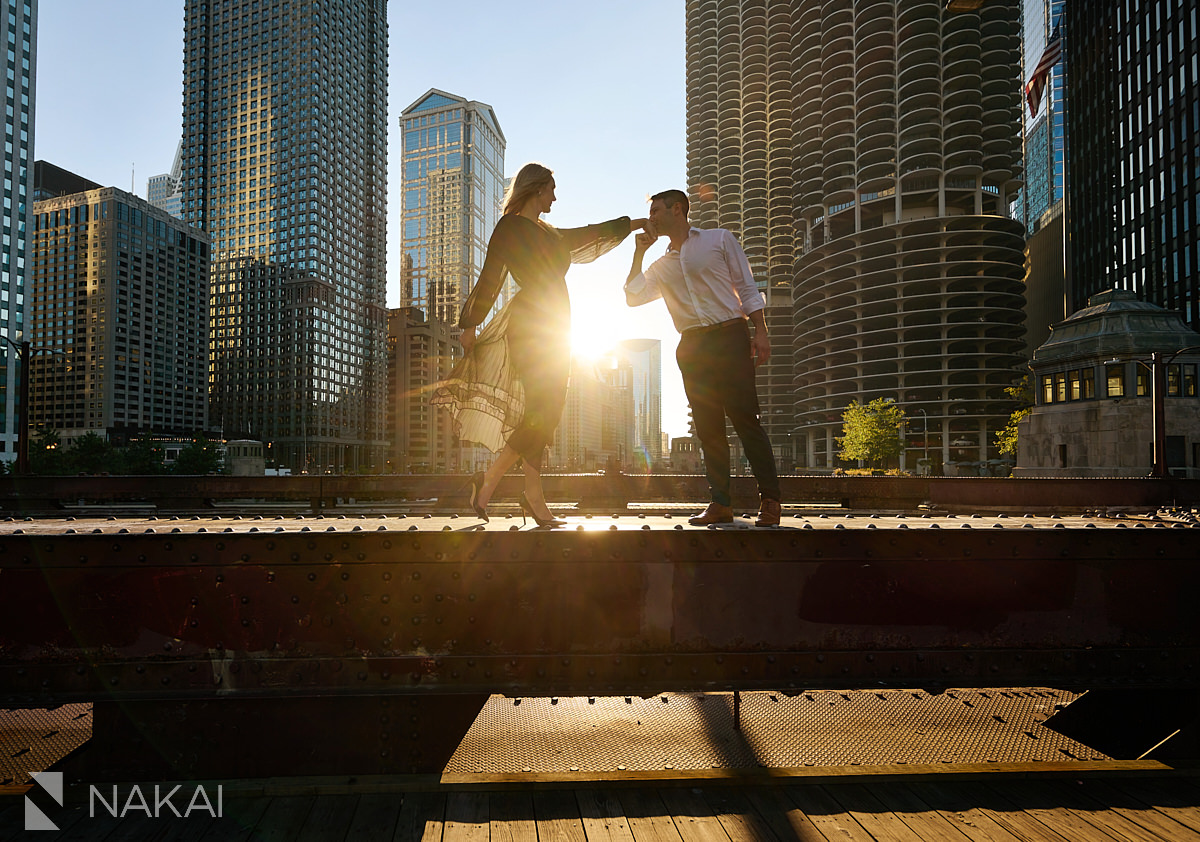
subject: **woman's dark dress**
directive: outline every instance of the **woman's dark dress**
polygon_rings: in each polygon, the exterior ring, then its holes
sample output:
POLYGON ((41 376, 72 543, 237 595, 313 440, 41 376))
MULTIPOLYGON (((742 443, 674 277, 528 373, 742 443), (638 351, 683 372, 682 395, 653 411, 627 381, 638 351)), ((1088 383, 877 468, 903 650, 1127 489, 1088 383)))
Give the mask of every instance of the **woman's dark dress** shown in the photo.
POLYGON ((481 324, 494 304, 506 277, 510 274, 521 288, 479 335, 473 348, 437 389, 431 402, 449 407, 458 421, 460 438, 477 441, 495 451, 506 444, 518 452, 528 465, 540 470, 544 450, 551 442, 563 410, 569 377, 571 312, 565 276, 571 263, 589 262, 617 245, 631 232, 629 217, 576 229, 558 229, 516 214, 503 215, 490 237, 485 263, 460 315, 459 326, 466 329, 481 324))

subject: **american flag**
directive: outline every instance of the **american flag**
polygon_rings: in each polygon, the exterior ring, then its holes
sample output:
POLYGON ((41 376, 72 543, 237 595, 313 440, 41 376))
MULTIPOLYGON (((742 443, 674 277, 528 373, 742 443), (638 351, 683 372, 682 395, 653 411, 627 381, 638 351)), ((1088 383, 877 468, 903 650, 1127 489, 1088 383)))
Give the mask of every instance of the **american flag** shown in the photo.
POLYGON ((1052 67, 1060 60, 1062 53, 1062 40, 1060 34, 1061 20, 1055 26, 1047 45, 1031 77, 1025 87, 1025 94, 1031 117, 1035 117, 1039 109, 1047 77, 1052 67))

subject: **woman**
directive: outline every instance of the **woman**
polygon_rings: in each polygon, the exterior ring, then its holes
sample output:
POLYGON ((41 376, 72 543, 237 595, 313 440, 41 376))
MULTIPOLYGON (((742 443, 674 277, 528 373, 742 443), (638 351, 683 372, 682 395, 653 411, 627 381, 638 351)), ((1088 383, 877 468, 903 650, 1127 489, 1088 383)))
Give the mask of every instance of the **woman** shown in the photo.
POLYGON ((577 229, 557 229, 539 220, 556 200, 553 172, 538 163, 526 164, 511 182, 501 219, 490 237, 484 265, 458 319, 465 355, 447 381, 440 384, 431 402, 448 406, 458 422, 460 439, 475 441, 501 453, 487 472, 474 475, 471 502, 476 515, 487 522, 487 504, 503 476, 519 460, 523 460, 525 488, 520 500, 523 512, 528 512, 540 526, 562 523, 552 517, 543 495, 540 474, 544 450, 551 442, 564 407, 570 364, 570 305, 565 276, 571 263, 589 262, 619 244, 632 230, 646 227, 646 220, 625 217, 577 229), (510 273, 521 289, 476 337, 476 330, 493 307, 504 280, 510 273))

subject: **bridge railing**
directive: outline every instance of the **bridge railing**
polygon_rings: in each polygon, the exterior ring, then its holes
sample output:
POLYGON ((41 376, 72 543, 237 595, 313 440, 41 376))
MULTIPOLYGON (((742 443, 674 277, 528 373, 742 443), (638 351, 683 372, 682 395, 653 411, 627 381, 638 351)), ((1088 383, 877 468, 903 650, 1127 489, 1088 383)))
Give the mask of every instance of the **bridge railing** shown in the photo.
MULTIPOLYGON (((0 476, 0 508, 12 511, 59 510, 78 504, 143 504, 161 509, 194 509, 241 501, 307 504, 315 514, 349 503, 378 503, 413 509, 453 512, 467 511, 468 477, 461 475, 322 475, 271 477, 207 476, 80 476, 70 477, 0 476)), ((1183 479, 1118 478, 1098 479, 782 476, 783 502, 857 509, 914 510, 920 507, 943 511, 1014 512, 1074 512, 1112 508, 1156 509, 1165 506, 1200 506, 1200 481, 1183 479)), ((634 503, 672 505, 705 502, 708 498, 707 481, 697 474, 549 474, 543 478, 547 499, 556 505, 572 505, 584 511, 622 511, 634 503)), ((756 507, 758 489, 752 477, 733 478, 734 506, 756 507)), ((520 476, 507 476, 493 498, 497 503, 514 502, 524 482, 520 476)))

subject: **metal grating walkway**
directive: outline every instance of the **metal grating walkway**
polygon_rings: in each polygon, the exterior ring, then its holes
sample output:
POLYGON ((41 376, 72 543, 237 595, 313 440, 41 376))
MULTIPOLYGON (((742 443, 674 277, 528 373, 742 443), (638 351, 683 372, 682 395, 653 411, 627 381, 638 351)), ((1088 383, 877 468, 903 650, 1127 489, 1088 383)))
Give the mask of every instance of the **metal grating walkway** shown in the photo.
POLYGON ((43 771, 90 739, 92 731, 92 705, 87 703, 65 705, 51 709, 0 709, 0 785, 24 785, 30 782, 29 773, 43 771))
POLYGON ((454 775, 768 768, 819 766, 1037 762, 1110 759, 1102 754, 1041 726, 1043 721, 1077 695, 1055 689, 1025 688, 993 690, 952 690, 935 696, 923 691, 819 691, 790 697, 765 691, 741 694, 741 731, 734 727, 733 694, 665 694, 648 698, 530 698, 515 700, 495 695, 489 700, 446 767, 446 773, 454 775))

